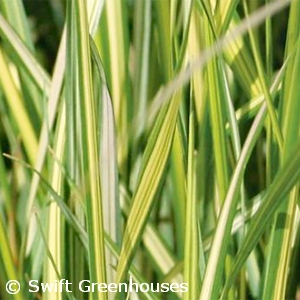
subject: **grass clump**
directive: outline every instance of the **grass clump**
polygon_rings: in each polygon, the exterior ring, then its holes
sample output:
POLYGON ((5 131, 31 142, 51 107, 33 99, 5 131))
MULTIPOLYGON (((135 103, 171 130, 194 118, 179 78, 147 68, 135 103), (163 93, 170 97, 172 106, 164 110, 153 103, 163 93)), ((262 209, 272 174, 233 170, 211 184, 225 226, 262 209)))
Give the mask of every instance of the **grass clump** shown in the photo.
POLYGON ((37 5, 21 0, 2 0, 0 4, 0 138, 0 179, 0 296, 5 299, 293 299, 299 298, 299 181, 300 175, 299 104, 300 93, 298 81, 300 68, 299 27, 300 2, 296 0, 270 1, 201 1, 197 0, 109 1, 98 0, 36 1, 37 5), (95 283, 135 283, 169 287, 167 291, 156 292, 153 288, 137 292, 126 290, 110 292, 79 290, 82 279, 95 283), (29 291, 30 279, 42 283, 52 283, 63 279, 73 284, 70 294, 65 285, 61 292, 44 290, 41 285, 33 292, 29 291), (8 280, 19 280, 20 292, 12 295, 5 290, 8 280))

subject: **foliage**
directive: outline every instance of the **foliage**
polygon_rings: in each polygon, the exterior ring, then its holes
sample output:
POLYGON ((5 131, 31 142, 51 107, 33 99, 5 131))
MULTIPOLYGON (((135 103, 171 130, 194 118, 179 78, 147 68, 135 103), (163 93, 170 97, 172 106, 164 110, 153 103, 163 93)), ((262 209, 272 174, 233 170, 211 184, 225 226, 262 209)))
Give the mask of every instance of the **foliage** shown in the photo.
POLYGON ((229 299, 295 299, 299 285, 299 210, 300 146, 299 130, 300 92, 300 27, 299 22, 300 2, 296 0, 253 1, 201 0, 108 1, 100 0, 45 0, 41 1, 1 0, 0 5, 0 152, 0 267, 0 299, 229 299), (139 283, 188 283, 188 292, 157 293, 153 291, 134 293, 82 293, 76 286, 83 279, 96 283, 123 283, 129 280, 139 283), (28 282, 33 279, 45 283, 65 279, 74 284, 73 292, 28 292, 28 282), (9 294, 4 290, 8 280, 18 280, 22 287, 18 294, 9 294))

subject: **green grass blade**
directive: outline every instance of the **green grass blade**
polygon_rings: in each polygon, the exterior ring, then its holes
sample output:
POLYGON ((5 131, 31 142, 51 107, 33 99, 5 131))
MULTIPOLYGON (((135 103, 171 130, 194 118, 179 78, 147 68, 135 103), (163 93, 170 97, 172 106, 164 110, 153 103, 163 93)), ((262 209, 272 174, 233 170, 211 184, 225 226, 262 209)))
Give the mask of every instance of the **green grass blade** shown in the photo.
POLYGON ((128 39, 128 30, 124 23, 126 16, 126 7, 124 1, 117 0, 115 1, 106 1, 104 8, 104 17, 101 23, 99 33, 99 45, 107 76, 106 76, 110 90, 113 104, 116 126, 118 149, 118 162, 123 171, 121 173, 127 174, 125 160, 128 154, 128 132, 127 125, 128 119, 132 112, 130 108, 132 109, 130 85, 128 73, 129 72, 127 63, 129 58, 128 39))
MULTIPOLYGON (((267 265, 265 271, 265 277, 264 288, 262 294, 263 297, 271 297, 275 299, 285 298, 288 285, 288 277, 287 262, 290 262, 293 250, 293 238, 297 230, 295 226, 298 194, 298 187, 296 186, 291 192, 289 196, 280 206, 276 214, 276 220, 272 229, 272 233, 270 243, 270 248, 268 255, 267 265), (290 216, 283 221, 283 225, 278 225, 281 221, 283 215, 290 216), (269 271, 271 275, 267 275, 269 271)), ((299 75, 300 53, 297 47, 294 53, 295 45, 299 44, 299 36, 300 28, 296 17, 300 10, 300 3, 294 2, 291 7, 289 23, 288 37, 286 50, 286 55, 289 59, 281 97, 282 97, 281 115, 283 132, 285 138, 284 151, 281 159, 285 162, 293 151, 295 146, 295 142, 299 140, 299 117, 297 113, 300 109, 299 104, 299 85, 296 79, 299 75)))
MULTIPOLYGON (((270 119, 275 136, 277 140, 280 151, 283 151, 283 138, 282 133, 280 129, 277 117, 273 103, 267 84, 267 80, 264 70, 263 72, 263 67, 260 56, 256 40, 253 32, 250 27, 249 32, 249 34, 254 57, 260 82, 268 107, 268 111, 270 118, 270 119)), ((246 15, 247 17, 248 15, 248 10, 246 2, 245 1, 243 2, 246 15)))
MULTIPOLYGON (((117 245, 120 245, 121 241, 121 213, 119 197, 119 184, 117 166, 117 153, 115 129, 115 122, 111 100, 106 83, 103 66, 102 65, 97 48, 92 39, 91 44, 92 58, 97 68, 101 86, 100 96, 102 116, 101 115, 100 133, 101 137, 100 142, 100 154, 101 184, 101 189, 103 201, 103 210, 105 211, 104 222, 104 227, 106 232, 117 245)), ((114 257, 111 253, 107 252, 107 265, 108 281, 112 283, 115 276, 115 273, 112 267, 117 263, 114 257)))
POLYGON ((176 95, 168 107, 162 111, 149 139, 148 145, 145 151, 142 169, 141 168, 139 183, 132 199, 132 205, 125 230, 117 273, 117 282, 121 282, 126 279, 127 271, 133 257, 134 252, 141 238, 146 221, 150 216, 151 208, 153 204, 155 194, 158 188, 169 154, 175 128, 180 99, 180 95, 176 95))
MULTIPOLYGON (((103 208, 102 204, 101 193, 99 155, 99 148, 98 150, 99 141, 97 133, 96 106, 93 94, 93 90, 91 70, 90 43, 87 16, 87 9, 85 1, 79 0, 74 3, 74 8, 73 17, 75 17, 75 25, 77 36, 77 42, 76 47, 70 49, 78 58, 78 88, 82 122, 81 123, 86 130, 82 132, 83 164, 84 168, 83 173, 86 179, 84 183, 84 190, 86 201, 86 215, 90 250, 89 257, 90 277, 93 282, 106 282, 106 270, 102 267, 106 265, 105 258, 103 208)), ((98 291, 93 296, 94 299, 107 299, 107 295, 98 291)), ((72 24, 68 24, 70 27, 72 24)))
POLYGON ((10 71, 2 49, 0 49, 0 66, 1 70, 0 77, 0 82, 3 89, 6 95, 8 104, 10 108, 23 140, 24 146, 30 162, 33 163, 35 162, 37 149, 37 140, 34 129, 30 120, 27 112, 24 106, 20 92, 17 87, 14 81, 10 71))
POLYGON ((0 14, 0 30, 1 34, 9 44, 10 48, 14 52, 10 53, 15 60, 15 63, 22 65, 22 69, 26 71, 33 80, 35 84, 42 92, 43 89, 47 95, 50 85, 50 80, 49 76, 44 69, 38 62, 32 53, 28 48, 22 41, 7 21, 0 14))
MULTIPOLYGON (((55 280, 59 280, 57 273, 62 274, 62 269, 63 261, 62 257, 63 249, 63 224, 60 210, 57 204, 52 201, 49 206, 47 225, 47 243, 51 256, 51 260, 49 257, 45 258, 44 269, 44 274, 45 282, 54 282, 55 280), (54 261, 55 267, 52 265, 54 261)), ((59 116, 57 130, 54 142, 54 157, 59 161, 63 160, 65 143, 65 110, 62 110, 62 115, 59 116)), ((54 162, 52 166, 52 172, 51 185, 54 191, 59 195, 61 195, 63 190, 63 178, 60 165, 54 162)), ((43 299, 52 299, 61 300, 63 294, 51 291, 45 293, 43 299)))
POLYGON ((269 189, 268 189, 261 206, 257 214, 253 219, 248 232, 238 254, 232 270, 231 275, 226 283, 225 287, 222 294, 222 299, 226 299, 228 288, 233 284, 242 265, 255 246, 274 215, 277 209, 283 201, 286 201, 286 196, 299 180, 300 176, 300 164, 299 141, 294 149, 297 151, 293 151, 286 162, 277 175, 269 189))
MULTIPOLYGON (((224 87, 219 75, 221 66, 218 58, 214 58, 207 64, 207 82, 209 89, 208 96, 209 98, 210 114, 212 130, 215 165, 216 169, 216 179, 218 192, 221 203, 225 196, 226 191, 228 186, 228 178, 229 174, 227 160, 227 156, 225 132, 224 130, 225 126, 225 117, 224 106, 221 100, 224 94, 224 87)), ((209 48, 213 43, 212 31, 210 30, 208 20, 205 24, 205 28, 206 44, 209 48)))
POLYGON ((196 188, 195 168, 194 151, 194 135, 194 113, 191 109, 189 120, 189 142, 188 161, 188 165, 186 190, 187 199, 186 216, 185 237, 184 272, 183 282, 188 283, 189 288, 187 293, 184 294, 183 299, 197 299, 199 292, 200 285, 199 280, 200 277, 198 267, 199 267, 198 256, 199 250, 197 220, 196 188))
POLYGON ((266 106, 263 105, 256 117, 249 132, 246 140, 243 146, 239 159, 232 177, 228 191, 218 219, 218 223, 216 229, 210 253, 211 258, 208 263, 199 300, 206 299, 216 299, 219 297, 220 287, 220 279, 224 266, 224 262, 227 250, 228 242, 227 238, 230 233, 231 226, 233 221, 241 183, 243 178, 244 171, 244 166, 248 161, 258 137, 262 129, 266 113, 266 106))
MULTIPOLYGON (((8 20, 25 44, 33 53, 35 52, 34 45, 30 31, 30 23, 26 16, 23 2, 19 0, 12 2, 8 0, 1 1, 1 6, 3 6, 3 9, 8 20)), ((26 74, 22 68, 19 69, 22 92, 23 92, 28 111, 31 113, 32 118, 36 118, 35 123, 39 125, 40 120, 42 112, 42 101, 41 95, 35 85, 26 75, 26 74)))
MULTIPOLYGON (((13 260, 7 235, 6 236, 5 223, 4 225, 1 217, 0 219, 0 241, 1 245, 0 249, 1 257, 1 261, 0 261, 4 272, 6 276, 6 280, 18 280, 19 278, 18 274, 17 274, 13 260)), ((12 299, 19 300, 20 300, 24 297, 22 297, 22 292, 14 295, 13 295, 12 299)))

